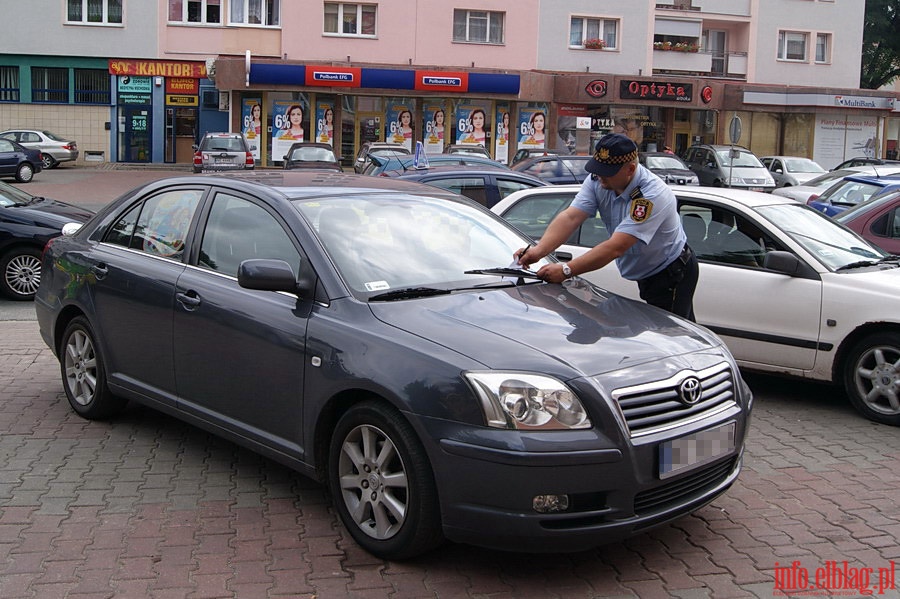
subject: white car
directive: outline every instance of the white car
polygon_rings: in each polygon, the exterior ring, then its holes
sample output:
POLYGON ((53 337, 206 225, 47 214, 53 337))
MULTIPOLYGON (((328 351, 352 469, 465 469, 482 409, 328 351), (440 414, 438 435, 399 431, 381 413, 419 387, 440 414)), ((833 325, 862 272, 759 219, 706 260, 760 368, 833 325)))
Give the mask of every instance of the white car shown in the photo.
POLYGON ((800 185, 828 171, 809 158, 794 156, 766 156, 759 158, 775 179, 776 187, 785 187, 800 185))
POLYGON ((0 132, 0 138, 9 139, 17 142, 27 148, 41 151, 42 169, 48 169, 56 168, 61 162, 76 161, 79 155, 78 145, 75 141, 60 136, 46 130, 14 129, 0 132))
POLYGON ((878 173, 887 174, 900 173, 900 166, 870 166, 851 167, 826 172, 809 180, 803 185, 780 187, 773 190, 772 194, 783 196, 805 204, 814 195, 818 196, 838 181, 849 175, 878 173))
MULTIPOLYGON (((843 385, 853 406, 871 420, 900 427, 900 257, 890 256, 826 216, 802 204, 776 195, 722 188, 682 187, 675 190, 689 243, 700 260, 700 276, 694 304, 697 320, 723 338, 742 368, 843 385)), ((566 185, 524 190, 511 194, 491 209, 536 239, 540 237, 554 216, 569 205, 580 185, 566 185)), ((557 251, 557 257, 564 261, 579 256, 609 236, 599 217, 589 218, 575 235, 557 251)), ((615 293, 639 299, 637 284, 622 278, 613 264, 582 277, 615 293)))

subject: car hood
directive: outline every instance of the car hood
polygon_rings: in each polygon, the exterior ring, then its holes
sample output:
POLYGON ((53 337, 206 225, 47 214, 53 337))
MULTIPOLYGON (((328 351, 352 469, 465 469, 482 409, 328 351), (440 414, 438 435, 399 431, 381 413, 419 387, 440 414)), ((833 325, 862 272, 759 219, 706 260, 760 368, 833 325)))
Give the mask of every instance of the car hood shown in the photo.
POLYGON ((68 223, 73 222, 84 223, 95 214, 89 210, 73 205, 51 199, 41 198, 28 205, 18 207, 8 214, 13 214, 23 221, 27 220, 59 228, 68 223))
POLYGON ((373 312, 381 321, 444 346, 494 369, 532 370, 552 373, 564 379, 579 376, 590 376, 688 353, 717 348, 722 343, 706 330, 645 304, 603 291, 583 281, 570 281, 566 285, 536 284, 404 301, 369 303, 373 312))
POLYGON ((669 168, 655 168, 649 170, 660 177, 664 177, 665 175, 669 175, 681 177, 687 177, 691 178, 696 177, 695 173, 689 169, 669 168))
POLYGON ((788 176, 796 181, 798 185, 804 184, 808 181, 823 174, 824 173, 812 173, 799 172, 795 173, 789 173, 788 176))

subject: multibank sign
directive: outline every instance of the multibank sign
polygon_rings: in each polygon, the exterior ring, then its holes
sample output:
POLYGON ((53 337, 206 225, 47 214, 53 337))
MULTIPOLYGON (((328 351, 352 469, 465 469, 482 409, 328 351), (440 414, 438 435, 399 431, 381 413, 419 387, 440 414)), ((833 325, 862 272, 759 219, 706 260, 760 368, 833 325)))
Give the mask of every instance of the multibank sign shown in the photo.
POLYGON ((892 110, 895 103, 893 97, 837 95, 806 93, 744 91, 744 103, 749 104, 780 106, 800 106, 830 108, 866 109, 875 110, 892 110))

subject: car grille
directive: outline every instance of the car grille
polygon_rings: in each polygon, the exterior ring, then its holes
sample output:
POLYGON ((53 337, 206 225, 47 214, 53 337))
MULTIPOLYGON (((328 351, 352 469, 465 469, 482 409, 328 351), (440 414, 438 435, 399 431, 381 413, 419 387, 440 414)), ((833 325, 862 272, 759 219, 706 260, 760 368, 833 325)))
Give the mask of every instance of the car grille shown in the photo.
POLYGON ((638 493, 634 500, 634 510, 636 515, 641 516, 665 509, 670 506, 681 504, 691 495, 700 494, 705 490, 719 484, 728 477, 736 465, 737 457, 733 458, 699 469, 694 472, 663 485, 638 493))
POLYGON ((611 395, 617 403, 632 438, 668 430, 700 420, 736 406, 733 374, 729 365, 724 362, 698 372, 683 371, 668 379, 615 390, 611 395), (692 405, 683 399, 682 385, 690 379, 699 381, 699 396, 692 405))

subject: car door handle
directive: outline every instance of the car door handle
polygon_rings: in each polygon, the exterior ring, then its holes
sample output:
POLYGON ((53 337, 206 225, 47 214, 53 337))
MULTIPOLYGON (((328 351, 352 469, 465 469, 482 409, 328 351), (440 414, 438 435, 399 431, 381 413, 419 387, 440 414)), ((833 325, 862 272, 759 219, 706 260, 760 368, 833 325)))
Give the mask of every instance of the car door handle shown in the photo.
POLYGON ((570 252, 561 252, 557 251, 554 255, 558 260, 566 262, 571 261, 573 257, 570 252))
POLYGON ((101 280, 107 276, 109 272, 108 268, 103 264, 96 264, 91 267, 91 270, 95 275, 98 280, 101 280))
POLYGON ((176 293, 176 299, 186 310, 191 311, 197 308, 201 304, 201 300, 194 291, 183 293, 176 293))

